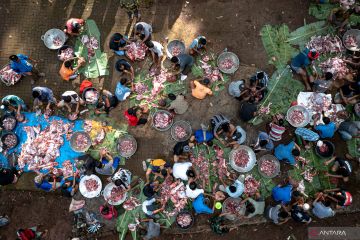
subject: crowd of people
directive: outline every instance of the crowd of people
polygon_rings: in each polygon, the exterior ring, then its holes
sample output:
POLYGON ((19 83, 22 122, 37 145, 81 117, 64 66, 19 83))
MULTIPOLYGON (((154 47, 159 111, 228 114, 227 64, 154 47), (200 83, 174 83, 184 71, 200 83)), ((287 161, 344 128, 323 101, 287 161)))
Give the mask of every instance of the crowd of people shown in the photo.
MULTIPOLYGON (((164 185, 176 186, 183 185, 182 198, 191 203, 194 213, 211 215, 209 222, 213 231, 222 234, 231 230, 223 225, 228 213, 221 213, 222 203, 228 198, 239 199, 245 208, 234 215, 238 221, 262 215, 277 225, 286 224, 290 219, 308 225, 314 217, 321 219, 334 216, 336 209, 348 207, 352 202, 352 194, 346 190, 357 159, 349 154, 342 155, 335 152, 322 164, 330 169, 324 173, 313 170, 305 180, 311 182, 311 178, 321 174, 329 178, 337 188, 324 189, 309 197, 304 191, 304 183, 289 176, 271 190, 271 199, 265 203, 264 193, 259 190, 253 194, 245 194, 244 178, 242 174, 230 174, 223 178, 208 191, 201 173, 191 161, 194 148, 205 145, 208 149, 221 146, 225 148, 237 149, 246 142, 250 142, 244 125, 260 113, 258 107, 268 92, 269 75, 263 71, 257 71, 250 78, 232 81, 228 87, 228 94, 239 101, 239 117, 242 121, 241 125, 221 114, 215 115, 210 121, 210 128, 204 125, 194 131, 188 140, 176 143, 173 149, 173 159, 168 160, 157 158, 144 161, 145 172, 145 185, 142 192, 147 199, 140 204, 146 219, 140 220, 145 226, 144 240, 159 236, 161 226, 157 221, 162 213, 166 212, 168 199, 161 196, 164 185)), ((271 153, 283 164, 289 164, 291 168, 302 169, 305 173, 311 159, 307 159, 301 154, 306 150, 320 148, 328 141, 333 141, 337 132, 345 142, 360 136, 360 122, 351 120, 350 116, 358 114, 354 106, 358 104, 360 77, 358 58, 354 55, 345 61, 352 70, 346 77, 335 76, 332 72, 326 72, 322 76, 310 74, 306 68, 321 55, 314 49, 306 48, 293 58, 289 64, 294 74, 299 75, 307 91, 332 94, 335 103, 344 105, 344 109, 352 110, 339 112, 335 119, 330 119, 323 111, 317 114, 312 127, 295 129, 289 125, 283 113, 276 114, 250 145, 255 153, 271 153), (289 140, 289 136, 284 136, 294 132, 297 139, 289 140)), ((159 71, 165 58, 163 43, 154 40, 153 31, 151 24, 139 21, 141 16, 138 10, 138 1, 121 1, 121 6, 125 8, 130 18, 135 18, 134 37, 128 37, 115 32, 110 39, 109 47, 119 58, 113 67, 122 75, 114 91, 99 89, 100 97, 94 108, 94 114, 107 114, 121 102, 127 100, 134 92, 134 78, 137 73, 133 64, 126 56, 127 45, 135 41, 143 42, 147 47, 153 63, 151 67, 159 71)), ((108 176, 107 181, 130 192, 139 181, 134 179, 130 171, 121 167, 119 158, 105 148, 101 148, 98 160, 87 154, 72 160, 77 164, 77 171, 70 176, 64 176, 59 172, 43 173, 39 171, 34 179, 35 186, 44 191, 59 191, 71 198, 78 192, 80 176, 95 174, 108 176)), ((84 80, 78 92, 72 90, 66 91, 59 96, 55 96, 50 88, 43 86, 32 87, 33 107, 29 107, 20 97, 13 95, 5 96, 1 101, 1 110, 7 114, 14 114, 18 119, 23 111, 46 112, 61 109, 70 115, 74 114, 78 117, 81 110, 88 107, 84 92, 92 89, 91 81, 84 80)), ((183 95, 168 94, 169 103, 163 107, 175 115, 184 114, 188 109, 190 100, 201 100, 212 96, 211 81, 207 78, 188 80, 193 99, 183 95)), ((197 56, 207 51, 207 38, 201 35, 192 40, 187 52, 171 57, 171 73, 181 81, 186 81, 197 56)), ((20 74, 30 76, 33 85, 38 78, 46 75, 33 66, 37 61, 23 54, 9 56, 11 69, 20 74)), ((141 105, 125 109, 123 113, 128 125, 133 127, 148 124, 149 109, 141 105)), ((75 57, 64 61, 59 72, 63 80, 70 81, 79 77, 78 69, 87 63, 80 57, 75 57)), ((15 184, 22 172, 14 168, 0 170, 0 185, 15 184)), ((87 20, 73 18, 67 21, 64 32, 71 37, 78 36, 87 20)), ((106 220, 116 218, 117 213, 116 209, 105 204, 99 211, 106 220)), ((34 239, 38 233, 36 229, 19 229, 18 239, 34 239)), ((346 12, 340 14, 335 11, 329 17, 330 22, 340 23, 340 32, 347 26, 345 21, 340 22, 339 17, 346 17, 346 12)), ((71 211, 79 210, 85 205, 85 201, 78 201, 73 199, 70 207, 71 211)), ((8 221, 7 216, 2 216, 0 224, 6 225, 8 221)))

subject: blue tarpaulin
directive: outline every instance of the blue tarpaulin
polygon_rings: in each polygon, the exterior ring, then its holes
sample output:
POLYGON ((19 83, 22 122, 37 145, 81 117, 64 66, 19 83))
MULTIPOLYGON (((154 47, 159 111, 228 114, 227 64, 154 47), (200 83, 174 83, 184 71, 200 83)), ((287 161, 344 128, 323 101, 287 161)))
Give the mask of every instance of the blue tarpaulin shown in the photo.
MULTIPOLYGON (((15 132, 19 139, 19 144, 14 148, 8 151, 8 155, 14 152, 20 155, 23 143, 27 140, 27 135, 25 131, 24 132, 24 127, 29 126, 36 126, 40 125, 42 130, 48 126, 49 126, 51 121, 56 120, 60 120, 66 123, 71 122, 67 119, 62 117, 57 116, 53 116, 48 119, 44 119, 43 115, 38 116, 34 113, 24 113, 26 120, 24 123, 18 123, 16 127, 14 132, 15 132)), ((60 148, 60 156, 54 160, 59 163, 57 167, 61 167, 63 162, 66 160, 70 160, 73 164, 75 158, 84 154, 73 151, 70 146, 70 142, 66 138, 64 134, 64 144, 60 148)), ((74 125, 73 131, 83 131, 83 120, 77 120, 73 121, 74 125)), ((5 156, 0 152, 0 161, 4 168, 8 166, 8 162, 5 156)), ((27 167, 25 167, 24 171, 27 171, 27 167)))

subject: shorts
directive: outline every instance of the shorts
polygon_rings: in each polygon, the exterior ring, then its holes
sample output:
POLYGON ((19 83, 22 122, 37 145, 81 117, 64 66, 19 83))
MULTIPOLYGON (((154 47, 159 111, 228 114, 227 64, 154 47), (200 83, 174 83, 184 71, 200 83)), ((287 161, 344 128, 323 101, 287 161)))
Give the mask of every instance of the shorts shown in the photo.
MULTIPOLYGON (((150 166, 150 167, 152 171, 152 173, 159 173, 160 171, 160 166, 150 166)), ((168 168, 171 166, 167 163, 165 163, 164 168, 168 168)))

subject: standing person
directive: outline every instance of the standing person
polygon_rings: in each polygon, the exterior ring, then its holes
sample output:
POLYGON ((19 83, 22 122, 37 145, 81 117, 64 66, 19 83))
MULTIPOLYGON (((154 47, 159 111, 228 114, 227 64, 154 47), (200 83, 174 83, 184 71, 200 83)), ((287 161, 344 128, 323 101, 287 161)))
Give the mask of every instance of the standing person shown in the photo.
POLYGON ((63 31, 71 36, 76 36, 80 34, 81 30, 85 23, 85 20, 76 18, 69 18, 71 19, 67 20, 65 27, 63 31))
MULTIPOLYGON (((33 77, 34 75, 35 74, 38 78, 46 76, 45 75, 45 74, 41 72, 36 68, 28 61, 35 63, 39 62, 33 59, 28 56, 22 54, 18 54, 16 55, 12 55, 8 58, 12 61, 11 62, 10 66, 12 70, 19 74, 31 76, 33 77)), ((32 84, 34 84, 34 78, 32 78, 31 83, 32 84)))
POLYGON ((279 141, 282 139, 282 135, 286 130, 286 128, 284 126, 284 119, 282 118, 278 119, 280 118, 276 116, 274 116, 273 121, 269 124, 270 128, 270 132, 269 135, 271 140, 274 141, 279 141))
POLYGON ((59 75, 63 78, 62 79, 67 81, 76 79, 78 77, 79 73, 77 72, 80 67, 84 66, 86 62, 85 62, 84 58, 80 57, 73 57, 75 58, 66 59, 68 60, 64 61, 59 71, 59 75), (77 59, 78 58, 77 65, 74 69, 72 65, 74 61, 76 59, 77 59))
POLYGON ((115 52, 118 56, 124 56, 125 54, 126 49, 125 47, 130 41, 125 37, 122 34, 118 33, 114 33, 110 39, 109 46, 109 48, 115 52))
POLYGON ((185 96, 181 94, 180 94, 176 96, 173 94, 168 94, 169 99, 172 101, 167 109, 170 111, 174 111, 177 114, 184 114, 187 110, 189 106, 188 102, 186 100, 185 96))
POLYGON ((189 47, 189 54, 192 55, 200 54, 201 52, 201 50, 206 50, 206 46, 207 42, 206 38, 203 36, 199 36, 193 40, 189 47))
POLYGON ((192 67, 194 63, 194 58, 191 56, 187 54, 180 54, 177 56, 173 56, 171 59, 172 64, 175 71, 175 74, 181 74, 181 80, 184 81, 187 77, 188 73, 190 72, 192 67))
POLYGON ((146 44, 146 42, 151 41, 152 35, 152 27, 150 24, 143 22, 140 22, 136 23, 134 28, 135 30, 135 34, 142 42, 142 43, 146 44))
POLYGON ((128 16, 129 19, 133 19, 135 16, 135 22, 136 22, 141 19, 140 18, 141 16, 138 9, 139 5, 139 0, 120 0, 120 7, 124 9, 127 12, 128 16))
POLYGON ((130 96, 131 92, 133 89, 133 82, 131 82, 132 87, 130 88, 126 86, 127 82, 127 78, 121 78, 121 80, 117 83, 115 93, 115 95, 120 102, 124 101, 130 96))
POLYGON ((124 113, 124 115, 128 122, 128 125, 132 126, 136 126, 143 125, 147 123, 147 118, 144 118, 143 115, 144 114, 148 111, 146 110, 141 108, 135 107, 134 107, 127 109, 124 113))
POLYGON ((319 58, 319 53, 314 49, 308 50, 310 49, 306 48, 305 49, 293 58, 292 58, 290 66, 291 68, 295 73, 300 75, 305 85, 306 89, 307 90, 311 90, 310 82, 313 82, 313 77, 307 73, 306 68, 307 66, 311 65, 313 61, 319 58))
POLYGON ((296 165, 296 162, 295 157, 296 157, 300 156, 300 152, 301 148, 293 141, 292 141, 286 145, 282 144, 278 145, 275 149, 274 154, 277 159, 281 161, 284 160, 285 160, 291 164, 292 165, 296 165))
POLYGON ((9 169, 1 168, 0 171, 0 185, 3 186, 8 185, 14 183, 16 183, 18 180, 19 175, 20 177, 21 171, 18 171, 14 168, 9 169))
POLYGON ((8 95, 3 98, 2 97, 1 104, 2 104, 0 108, 5 111, 16 112, 16 114, 21 114, 19 113, 23 110, 26 110, 27 108, 24 101, 19 97, 15 95, 8 95))
POLYGON ((56 104, 56 100, 53 95, 53 92, 50 88, 44 87, 37 86, 39 87, 34 87, 32 90, 32 95, 34 99, 34 108, 36 108, 41 105, 46 104, 46 109, 50 109, 51 104, 56 104))
POLYGON ((114 68, 122 74, 126 74, 130 75, 131 81, 135 80, 134 79, 134 70, 130 63, 124 59, 119 59, 116 63, 114 68))
POLYGON ((150 53, 151 52, 153 64, 155 64, 155 68, 157 69, 160 68, 161 64, 161 61, 163 57, 163 48, 164 48, 161 44, 161 43, 154 41, 148 41, 144 44, 149 48, 150 53))
POLYGON ((324 124, 319 124, 315 126, 315 130, 317 130, 319 134, 322 139, 327 138, 331 138, 333 137, 336 130, 336 125, 333 121, 332 123, 330 119, 331 118, 325 117, 323 119, 324 124))
POLYGON ((257 112, 257 106, 255 102, 255 98, 254 97, 250 97, 250 99, 246 102, 243 103, 240 108, 240 114, 239 112, 240 119, 246 122, 250 121, 252 119, 256 116, 257 112))
POLYGON ((201 100, 205 98, 208 95, 213 95, 213 94, 212 90, 208 87, 210 83, 210 79, 206 78, 202 80, 202 83, 199 82, 200 79, 191 81, 190 84, 190 86, 192 90, 192 96, 196 98, 201 100))
POLYGON ((79 114, 79 109, 80 105, 85 105, 85 101, 81 98, 79 96, 75 91, 65 91, 61 96, 61 101, 58 102, 57 107, 62 108, 62 107, 66 107, 71 114, 72 110, 72 106, 73 104, 76 105, 75 113, 79 114))

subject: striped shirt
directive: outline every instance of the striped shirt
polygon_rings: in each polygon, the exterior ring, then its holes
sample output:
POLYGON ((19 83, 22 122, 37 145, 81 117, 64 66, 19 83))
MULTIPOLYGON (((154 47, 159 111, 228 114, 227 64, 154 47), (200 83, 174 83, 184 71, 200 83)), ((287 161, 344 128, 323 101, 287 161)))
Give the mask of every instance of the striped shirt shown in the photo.
POLYGON ((285 127, 277 125, 278 124, 270 123, 271 130, 270 131, 269 135, 271 140, 276 141, 280 141, 282 139, 282 135, 285 131, 285 127))

